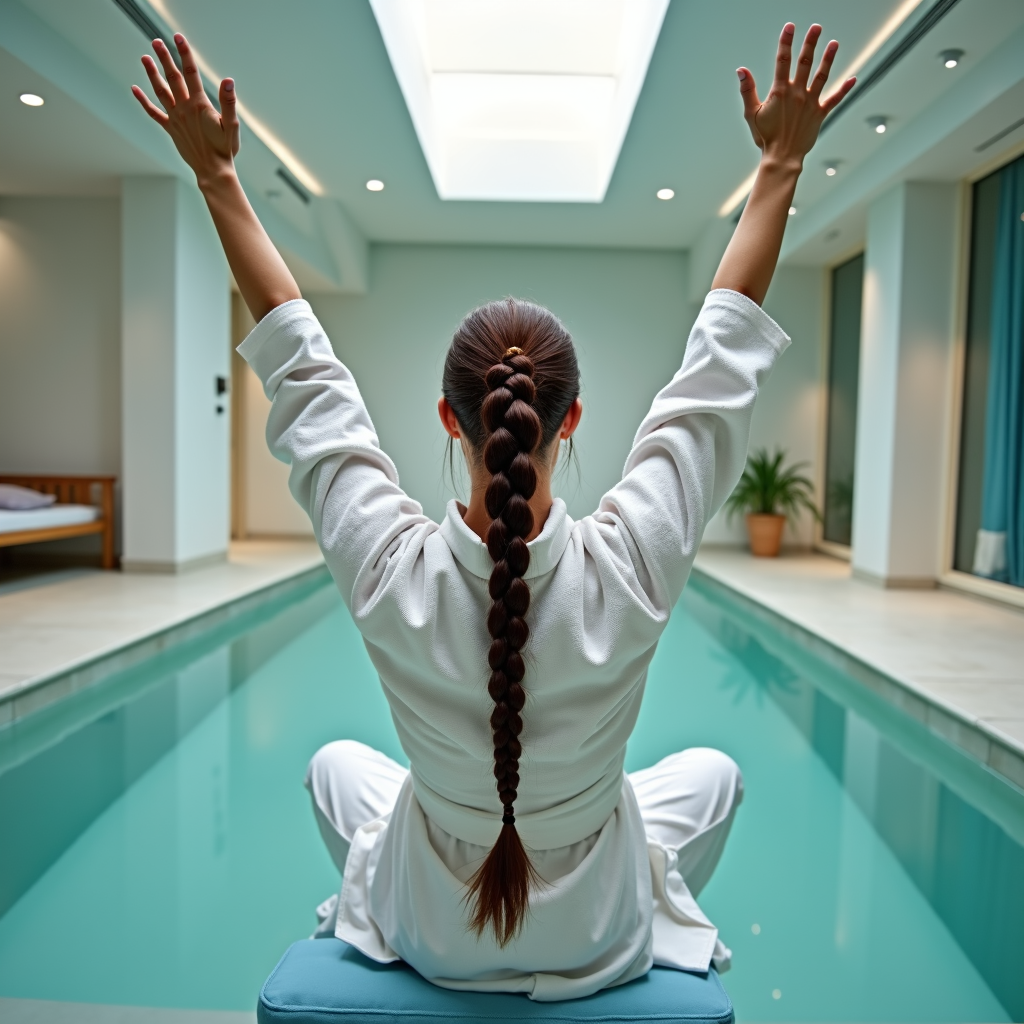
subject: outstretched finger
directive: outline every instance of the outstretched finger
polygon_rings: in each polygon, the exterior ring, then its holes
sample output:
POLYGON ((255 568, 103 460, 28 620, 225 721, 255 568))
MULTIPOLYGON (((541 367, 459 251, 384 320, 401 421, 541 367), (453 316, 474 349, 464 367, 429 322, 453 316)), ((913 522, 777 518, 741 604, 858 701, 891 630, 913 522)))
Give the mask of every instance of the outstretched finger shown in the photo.
POLYGON ((202 95, 204 91, 201 75, 196 60, 186 39, 182 33, 175 33, 174 40, 181 59, 181 70, 190 96, 202 95))
POLYGON ((822 105, 822 111, 826 115, 832 111, 845 97, 850 91, 856 83, 856 77, 851 77, 844 82, 841 87, 826 99, 822 105))
POLYGON ((139 86, 133 84, 132 89, 133 94, 139 102, 147 114, 155 121, 163 127, 168 123, 169 119, 168 115, 154 104, 139 86))
POLYGON ((798 58, 793 80, 794 84, 802 88, 806 88, 814 61, 814 53, 821 30, 821 26, 813 23, 808 30, 801 48, 798 58))
POLYGON ((169 112, 175 105, 175 99, 169 87, 160 73, 153 58, 147 54, 140 58, 157 98, 164 108, 169 112))
POLYGON ((239 147, 239 122, 237 111, 235 84, 232 78, 226 78, 221 83, 219 93, 219 101, 223 126, 227 137, 232 154, 237 154, 239 147))
POLYGON ((836 40, 831 40, 827 45, 821 59, 818 69, 810 86, 810 92, 815 97, 820 95, 828 79, 839 45, 836 40))
POLYGON ((790 80, 790 71, 792 59, 792 43, 795 32, 795 24, 786 22, 780 37, 775 67, 775 85, 780 87, 788 85, 790 80))
POLYGON ((743 102, 743 110, 744 118, 750 121, 756 113, 760 105, 755 82, 752 73, 746 67, 739 67, 737 72, 741 97, 743 102))
POLYGON ((189 94, 185 84, 184 78, 174 62, 170 52, 163 40, 158 38, 153 40, 153 48, 163 68, 166 79, 176 102, 184 103, 188 100, 189 94))

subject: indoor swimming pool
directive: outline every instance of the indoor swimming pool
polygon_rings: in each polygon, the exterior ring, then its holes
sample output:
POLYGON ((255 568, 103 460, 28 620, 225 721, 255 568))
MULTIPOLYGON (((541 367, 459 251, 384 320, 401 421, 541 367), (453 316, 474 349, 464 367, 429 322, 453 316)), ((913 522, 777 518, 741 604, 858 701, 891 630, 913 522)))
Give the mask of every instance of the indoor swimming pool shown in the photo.
MULTIPOLYGON (((0 997, 188 1008, 252 1010, 264 979, 289 943, 312 932, 314 906, 338 888, 338 876, 322 846, 302 782, 307 759, 321 744, 341 736, 359 739, 404 762, 384 697, 352 621, 325 575, 0 733, 0 997)), ((1021 1021, 1024 1009, 1024 794, 940 740, 708 580, 693 579, 654 659, 642 714, 629 746, 627 769, 641 768, 686 745, 716 746, 735 758, 745 774, 746 795, 725 853, 700 902, 734 952, 734 968, 723 979, 741 1021, 1021 1021)))

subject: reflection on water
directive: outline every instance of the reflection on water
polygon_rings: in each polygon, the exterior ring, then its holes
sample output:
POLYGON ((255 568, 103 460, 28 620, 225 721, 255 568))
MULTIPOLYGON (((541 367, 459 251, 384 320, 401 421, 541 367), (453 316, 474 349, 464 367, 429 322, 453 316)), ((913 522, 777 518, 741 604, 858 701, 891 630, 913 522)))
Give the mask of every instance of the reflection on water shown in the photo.
MULTIPOLYGON (((214 709, 226 696, 302 630, 335 607, 338 599, 318 580, 190 644, 185 644, 106 681, 102 686, 33 717, 17 727, 0 730, 0 819, 6 839, 0 845, 0 917, 57 859, 85 828, 214 709)), ((223 779, 214 779, 214 789, 223 791, 223 779)))
MULTIPOLYGON (((924 762, 913 757, 875 724, 811 683, 783 658, 770 651, 749 630, 754 624, 730 601, 712 603, 713 590, 698 583, 688 598, 688 608, 747 672, 729 675, 724 684, 741 698, 751 691, 767 693, 800 731, 894 855, 1015 1021, 1024 1019, 1024 846, 1020 841, 1024 826, 1024 799, 981 768, 960 757, 960 773, 975 776, 968 783, 954 775, 962 789, 1003 789, 1003 803, 995 809, 1004 825, 1016 833, 1016 840, 998 823, 971 804, 943 779, 941 761, 924 762)), ((776 638, 775 649, 786 651, 776 638)), ((903 731, 914 724, 902 721, 903 731)))

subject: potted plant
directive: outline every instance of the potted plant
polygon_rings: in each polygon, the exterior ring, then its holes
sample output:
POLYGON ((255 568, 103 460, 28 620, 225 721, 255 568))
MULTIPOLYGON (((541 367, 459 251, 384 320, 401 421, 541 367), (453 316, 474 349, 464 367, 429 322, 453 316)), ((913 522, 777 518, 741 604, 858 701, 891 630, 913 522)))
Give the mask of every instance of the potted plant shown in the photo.
POLYGON ((801 463, 783 468, 785 453, 778 448, 772 456, 764 448, 748 456, 747 468, 726 503, 727 515, 730 522, 737 513, 744 513, 752 554, 762 557, 774 557, 778 555, 786 523, 804 508, 820 521, 821 516, 813 500, 813 483, 799 472, 806 463, 801 463))

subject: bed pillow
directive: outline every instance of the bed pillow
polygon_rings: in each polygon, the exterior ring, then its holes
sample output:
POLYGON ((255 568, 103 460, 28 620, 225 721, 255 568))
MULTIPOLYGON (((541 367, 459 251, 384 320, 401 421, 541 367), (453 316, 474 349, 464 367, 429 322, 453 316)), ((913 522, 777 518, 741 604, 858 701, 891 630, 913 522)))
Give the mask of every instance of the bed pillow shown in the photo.
POLYGON ((56 495, 46 494, 27 488, 9 484, 0 484, 0 509, 15 510, 29 510, 48 506, 53 504, 56 500, 56 495))

